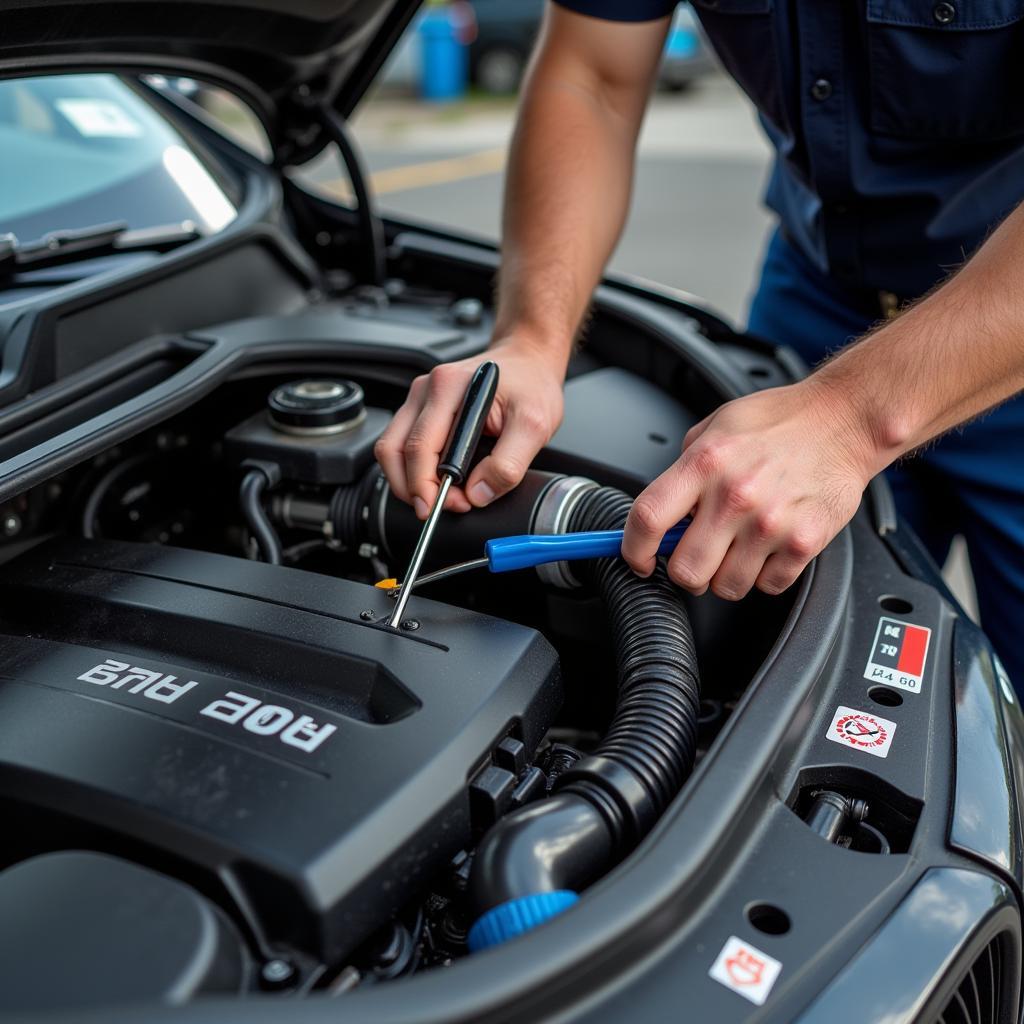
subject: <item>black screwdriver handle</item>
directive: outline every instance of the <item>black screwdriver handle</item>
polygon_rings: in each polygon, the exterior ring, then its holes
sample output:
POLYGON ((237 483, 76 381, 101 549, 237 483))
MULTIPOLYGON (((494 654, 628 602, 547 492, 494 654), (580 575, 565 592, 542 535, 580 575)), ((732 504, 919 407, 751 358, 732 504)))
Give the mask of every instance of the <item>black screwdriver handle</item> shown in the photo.
POLYGON ((438 468, 439 474, 447 474, 457 486, 462 484, 468 474, 498 386, 499 368, 495 362, 488 361, 481 364, 474 373, 467 388, 459 411, 448 439, 445 451, 438 468))

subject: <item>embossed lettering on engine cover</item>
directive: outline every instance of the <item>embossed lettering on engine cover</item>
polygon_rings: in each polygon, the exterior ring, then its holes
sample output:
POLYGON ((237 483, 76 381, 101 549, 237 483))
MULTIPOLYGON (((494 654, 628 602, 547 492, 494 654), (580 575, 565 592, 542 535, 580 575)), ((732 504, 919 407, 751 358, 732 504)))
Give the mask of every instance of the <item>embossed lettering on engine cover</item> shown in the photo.
MULTIPOLYGON (((305 753, 313 752, 336 731, 336 726, 329 723, 318 724, 311 715, 296 712, 285 706, 264 702, 261 698, 230 690, 198 710, 198 714, 231 725, 239 725, 249 733, 259 736, 277 736, 281 743, 305 753)), ((178 676, 108 658, 100 664, 77 676, 77 680, 169 704, 200 685, 198 681, 178 682, 178 676)))

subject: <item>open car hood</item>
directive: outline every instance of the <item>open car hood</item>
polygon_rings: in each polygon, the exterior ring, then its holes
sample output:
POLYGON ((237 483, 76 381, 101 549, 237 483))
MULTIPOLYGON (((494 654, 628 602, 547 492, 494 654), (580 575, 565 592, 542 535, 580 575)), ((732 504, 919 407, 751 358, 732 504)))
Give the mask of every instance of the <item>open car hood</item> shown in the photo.
POLYGON ((318 104, 329 104, 345 117, 349 115, 419 6, 418 0, 103 0, 0 0, 0 77, 91 69, 178 74, 223 84, 246 99, 263 122, 278 162, 293 162, 313 156, 327 142, 313 113, 318 104))

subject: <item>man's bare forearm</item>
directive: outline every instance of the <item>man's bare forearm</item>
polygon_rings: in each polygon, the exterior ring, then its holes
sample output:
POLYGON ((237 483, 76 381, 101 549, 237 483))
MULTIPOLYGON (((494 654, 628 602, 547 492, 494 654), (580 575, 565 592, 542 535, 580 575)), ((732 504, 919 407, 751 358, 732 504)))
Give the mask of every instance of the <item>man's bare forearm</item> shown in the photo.
POLYGON ((503 221, 503 243, 495 339, 515 336, 517 343, 531 344, 563 366, 594 289, 622 230, 629 204, 635 143, 664 31, 660 26, 628 27, 626 45, 636 52, 625 77, 622 61, 600 53, 608 29, 589 19, 558 12, 548 18, 542 42, 524 90, 509 163, 503 221), (617 71, 602 75, 602 59, 617 71))
MULTIPOLYGON (((491 355, 500 367, 500 381, 485 429, 498 438, 493 449, 473 470, 464 488, 451 488, 445 507, 462 512, 488 504, 517 485, 539 450, 550 440, 562 420, 562 384, 572 342, 593 290, 622 227, 628 203, 635 142, 668 27, 668 20, 618 25, 549 5, 540 44, 525 89, 509 166, 497 322, 491 355)), ((421 519, 426 517, 438 491, 437 462, 479 356, 441 365, 414 381, 407 398, 374 448, 394 493, 413 505, 421 519)))
POLYGON ((632 170, 632 140, 628 138, 628 128, 599 108, 597 99, 578 88, 542 80, 532 82, 521 112, 509 167, 503 221, 503 242, 496 338, 514 331, 533 335, 544 344, 567 349, 587 309, 591 294, 620 233, 628 204, 632 170))
POLYGON ((895 320, 836 356, 812 377, 834 395, 844 395, 852 417, 861 422, 867 439, 871 471, 877 472, 901 456, 1024 390, 1024 209, 1019 207, 955 276, 895 320))

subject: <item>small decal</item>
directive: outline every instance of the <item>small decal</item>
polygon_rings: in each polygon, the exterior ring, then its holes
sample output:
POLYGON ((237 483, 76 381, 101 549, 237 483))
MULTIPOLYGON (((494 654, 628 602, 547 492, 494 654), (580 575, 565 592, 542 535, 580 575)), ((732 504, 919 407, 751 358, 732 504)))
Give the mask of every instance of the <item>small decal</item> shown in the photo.
POLYGON ((839 706, 833 718, 826 735, 829 740, 864 751, 878 757, 887 758, 897 724, 881 717, 844 706, 839 706))
POLYGON ((111 101, 92 98, 63 98, 55 101, 55 105, 83 137, 132 138, 140 137, 143 133, 143 126, 128 114, 120 105, 111 101))
POLYGON ((915 693, 920 693, 923 687, 924 673, 932 629, 881 616, 878 623, 874 642, 863 676, 870 681, 906 690, 915 693))
POLYGON ((736 992, 756 1005, 763 1005, 782 969, 782 964, 750 944, 732 935, 727 941, 709 971, 710 977, 736 992))

